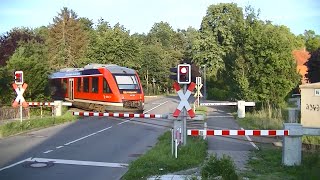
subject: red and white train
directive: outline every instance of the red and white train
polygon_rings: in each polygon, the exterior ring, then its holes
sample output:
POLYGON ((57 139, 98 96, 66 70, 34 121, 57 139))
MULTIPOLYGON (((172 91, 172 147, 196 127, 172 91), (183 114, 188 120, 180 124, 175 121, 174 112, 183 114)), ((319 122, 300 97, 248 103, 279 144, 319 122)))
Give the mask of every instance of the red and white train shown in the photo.
POLYGON ((53 94, 53 98, 72 102, 73 106, 84 109, 102 112, 108 111, 109 112, 128 111, 143 112, 144 104, 144 95, 141 83, 138 75, 136 71, 132 69, 111 64, 90 64, 82 68, 65 68, 51 74, 50 77, 50 86, 53 94))

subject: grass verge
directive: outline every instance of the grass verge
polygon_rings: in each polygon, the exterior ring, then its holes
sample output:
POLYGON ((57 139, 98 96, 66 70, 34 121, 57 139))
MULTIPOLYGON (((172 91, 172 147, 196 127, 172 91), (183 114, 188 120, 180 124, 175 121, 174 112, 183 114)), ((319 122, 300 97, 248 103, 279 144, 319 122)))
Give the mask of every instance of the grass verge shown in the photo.
POLYGON ((33 129, 44 128, 59 124, 70 121, 76 120, 78 118, 74 116, 73 116, 71 112, 66 112, 65 114, 59 117, 49 117, 38 119, 27 120, 23 120, 21 124, 20 121, 16 121, 4 124, 0 126, 0 138, 7 137, 16 134, 28 131, 33 129))
POLYGON ((195 112, 196 114, 200 114, 204 116, 204 119, 206 119, 207 111, 207 107, 203 106, 200 106, 196 108, 195 112))
POLYGON ((122 179, 129 179, 127 180, 136 179, 147 179, 147 177, 155 175, 161 175, 190 168, 195 167, 199 165, 203 162, 207 155, 207 142, 199 137, 189 137, 188 135, 187 145, 179 148, 178 153, 178 159, 174 158, 171 153, 171 132, 167 132, 158 138, 157 144, 150 150, 145 154, 134 161, 129 165, 129 169, 122 179))
POLYGON ((257 151, 251 151, 251 159, 248 163, 248 170, 242 173, 241 176, 250 178, 251 179, 256 179, 267 180, 271 179, 275 180, 290 179, 319 179, 320 175, 320 152, 314 152, 313 153, 307 152, 303 152, 302 157, 302 162, 300 166, 295 166, 289 167, 282 165, 282 152, 281 148, 271 147, 265 147, 257 151))

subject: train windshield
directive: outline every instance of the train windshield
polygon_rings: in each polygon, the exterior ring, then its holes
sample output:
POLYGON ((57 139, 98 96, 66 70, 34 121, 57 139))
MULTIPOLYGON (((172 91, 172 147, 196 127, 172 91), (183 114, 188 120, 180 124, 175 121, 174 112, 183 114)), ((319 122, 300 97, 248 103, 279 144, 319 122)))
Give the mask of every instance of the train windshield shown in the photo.
POLYGON ((136 92, 140 92, 140 87, 138 83, 138 81, 136 75, 115 75, 115 78, 118 85, 118 87, 121 93, 125 93, 127 91, 136 92))

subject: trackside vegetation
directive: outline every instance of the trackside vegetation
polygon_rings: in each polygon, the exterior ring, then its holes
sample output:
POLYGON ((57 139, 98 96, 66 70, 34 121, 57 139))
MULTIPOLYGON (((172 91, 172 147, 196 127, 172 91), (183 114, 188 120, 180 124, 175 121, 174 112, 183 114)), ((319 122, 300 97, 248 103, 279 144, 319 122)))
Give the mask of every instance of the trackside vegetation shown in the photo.
POLYGON ((142 179, 146 179, 151 176, 157 175, 161 175, 191 168, 199 166, 203 162, 207 155, 207 142, 199 137, 194 137, 188 136, 188 142, 186 146, 181 146, 178 151, 178 158, 176 159, 171 153, 171 132, 167 132, 160 136, 156 145, 150 150, 142 156, 137 159, 130 164, 127 173, 121 178, 124 180, 142 179))
POLYGON ((319 58, 320 36, 310 29, 298 36, 292 33, 288 27, 274 24, 270 21, 260 19, 259 14, 250 5, 243 8, 234 3, 220 3, 208 6, 200 26, 174 30, 168 22, 161 21, 154 23, 150 30, 145 34, 133 33, 118 22, 111 25, 107 20, 111 17, 102 17, 96 20, 91 20, 78 14, 67 7, 63 7, 50 23, 33 29, 27 28, 14 28, 0 36, 0 105, 8 105, 15 95, 12 90, 13 73, 16 69, 24 71, 24 80, 29 85, 24 95, 27 101, 41 101, 50 100, 50 91, 48 79, 49 74, 62 68, 71 67, 80 68, 89 63, 116 64, 137 70, 146 94, 168 94, 172 88, 172 81, 169 77, 171 67, 184 62, 193 63, 192 75, 206 77, 208 97, 225 100, 243 99, 247 101, 266 102, 279 106, 285 101, 285 97, 299 84, 301 78, 296 70, 297 66, 292 51, 307 48, 312 57, 307 65, 311 68, 308 77, 312 82, 319 81, 319 58))
POLYGON ((71 112, 66 112, 65 114, 59 117, 47 117, 35 119, 27 120, 23 120, 22 123, 18 120, 13 122, 6 123, 2 125, 0 125, 0 138, 6 137, 17 134, 29 131, 31 130, 44 128, 63 123, 73 121, 77 119, 77 117, 73 116, 71 112))
POLYGON ((250 179, 258 179, 265 180, 270 179, 279 180, 286 179, 290 180, 303 179, 308 179, 312 180, 319 179, 320 175, 320 156, 319 152, 303 152, 302 157, 302 164, 299 166, 288 167, 281 164, 282 152, 281 148, 269 147, 262 147, 259 151, 255 151, 251 152, 251 159, 248 163, 247 171, 241 173, 241 176, 246 177, 250 179))
MULTIPOLYGON (((316 136, 303 136, 302 139, 303 146, 302 157, 302 162, 300 166, 288 167, 282 165, 282 148, 273 146, 270 144, 259 144, 260 151, 252 151, 250 160, 247 165, 247 171, 241 172, 240 176, 247 177, 251 179, 297 179, 318 179, 320 176, 320 154, 319 152, 320 138, 316 136)), ((285 109, 277 108, 269 106, 265 106, 259 110, 246 113, 246 117, 242 119, 237 119, 240 126, 246 129, 283 129, 283 123, 286 122, 287 116, 287 112, 285 109)))

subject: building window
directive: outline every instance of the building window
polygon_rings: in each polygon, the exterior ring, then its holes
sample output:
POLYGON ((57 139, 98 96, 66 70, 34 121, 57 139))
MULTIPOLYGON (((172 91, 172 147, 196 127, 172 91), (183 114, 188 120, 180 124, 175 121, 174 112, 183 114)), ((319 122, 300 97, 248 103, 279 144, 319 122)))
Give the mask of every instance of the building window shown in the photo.
POLYGON ((81 82, 82 78, 78 77, 80 78, 77 78, 77 91, 80 92, 82 91, 81 86, 81 82))
POLYGON ((110 88, 105 78, 103 78, 103 93, 112 93, 110 88))
POLYGON ((92 91, 90 92, 97 93, 98 93, 98 84, 99 78, 97 77, 92 77, 91 79, 92 91))
POLYGON ((84 77, 83 80, 83 92, 89 92, 89 78, 88 77, 84 77))

